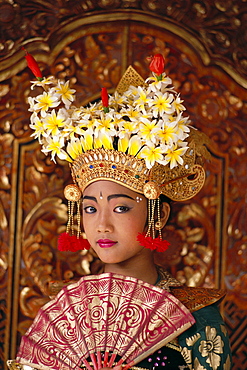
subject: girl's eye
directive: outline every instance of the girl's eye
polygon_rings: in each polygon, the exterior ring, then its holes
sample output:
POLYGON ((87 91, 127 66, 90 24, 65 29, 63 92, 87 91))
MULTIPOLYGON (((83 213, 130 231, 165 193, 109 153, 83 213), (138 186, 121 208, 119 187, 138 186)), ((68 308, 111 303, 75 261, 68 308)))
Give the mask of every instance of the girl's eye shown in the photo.
POLYGON ((119 213, 125 213, 129 211, 130 209, 130 207, 126 206, 117 206, 114 210, 114 212, 119 213))
POLYGON ((84 212, 88 214, 91 214, 96 212, 96 211, 95 207, 91 206, 86 206, 88 207, 84 207, 84 212))

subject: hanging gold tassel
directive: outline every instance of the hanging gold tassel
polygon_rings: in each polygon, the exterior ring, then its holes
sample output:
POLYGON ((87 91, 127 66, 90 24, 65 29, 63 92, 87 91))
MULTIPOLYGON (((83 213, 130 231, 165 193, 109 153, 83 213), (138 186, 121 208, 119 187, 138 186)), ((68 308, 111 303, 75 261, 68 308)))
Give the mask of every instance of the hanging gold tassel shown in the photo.
POLYGON ((58 243, 58 249, 61 251, 71 251, 73 252, 86 249, 87 251, 91 246, 87 240, 82 238, 81 227, 81 215, 80 211, 81 201, 81 191, 76 185, 72 184, 66 186, 64 190, 65 197, 68 201, 68 220, 67 224, 66 231, 59 236, 58 243), (77 223, 77 235, 75 235, 74 222, 74 214, 75 202, 77 207, 76 213, 77 223))
POLYGON ((162 240, 162 231, 161 233, 162 228, 160 210, 160 199, 158 198, 156 199, 148 199, 148 229, 145 235, 140 233, 138 234, 137 239, 139 241, 140 245, 144 246, 144 247, 152 250, 156 250, 159 252, 164 252, 169 247, 170 243, 166 240, 162 240), (158 220, 159 221, 155 222, 155 208, 157 204, 157 216, 158 220), (157 229, 159 233, 159 235, 156 239, 155 235, 157 229))

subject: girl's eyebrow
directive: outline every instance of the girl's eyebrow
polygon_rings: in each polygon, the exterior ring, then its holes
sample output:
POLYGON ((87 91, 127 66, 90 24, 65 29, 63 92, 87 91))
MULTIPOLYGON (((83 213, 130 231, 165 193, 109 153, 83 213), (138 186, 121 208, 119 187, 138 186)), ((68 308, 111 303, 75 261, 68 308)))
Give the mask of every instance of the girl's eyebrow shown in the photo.
POLYGON ((112 199, 121 197, 128 198, 133 200, 135 199, 130 196, 126 194, 111 194, 113 195, 109 195, 107 198, 108 201, 112 199))
MULTIPOLYGON (((113 195, 109 195, 107 198, 108 202, 109 201, 112 199, 121 197, 128 198, 132 200, 133 200, 135 199, 130 196, 126 194, 111 194, 113 195)), ((83 195, 83 200, 87 199, 90 200, 91 200, 97 203, 97 201, 96 197, 90 196, 85 195, 84 197, 83 195)))
POLYGON ((97 201, 96 197, 90 196, 83 196, 83 199, 81 200, 89 199, 87 200, 92 200, 96 202, 97 202, 97 201))

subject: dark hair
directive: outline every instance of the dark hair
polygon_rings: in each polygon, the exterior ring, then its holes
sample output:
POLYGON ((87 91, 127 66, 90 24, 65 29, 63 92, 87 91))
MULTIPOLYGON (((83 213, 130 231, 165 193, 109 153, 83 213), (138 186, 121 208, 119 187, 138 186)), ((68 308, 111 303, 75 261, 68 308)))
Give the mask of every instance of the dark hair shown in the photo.
MULTIPOLYGON (((164 203, 168 203, 171 209, 171 206, 172 200, 166 196, 162 194, 159 197, 160 202, 161 204, 164 203)), ((157 214, 158 210, 157 212, 157 205, 156 203, 155 210, 155 216, 154 216, 157 222, 157 216, 158 218, 157 214)), ((166 224, 170 221, 171 217, 171 211, 168 218, 168 219, 166 223, 166 224)), ((147 214, 146 227, 148 224, 148 216, 147 214)), ((148 208, 148 205, 147 206, 148 208)))
POLYGON ((168 203, 170 205, 172 201, 171 200, 171 199, 166 196, 162 194, 161 194, 159 198, 160 198, 161 203, 168 203))
POLYGON ((172 200, 166 196, 162 194, 161 194, 159 198, 160 198, 160 202, 163 203, 168 203, 170 207, 171 211, 170 209, 170 212, 169 216, 167 222, 168 224, 172 217, 172 200))

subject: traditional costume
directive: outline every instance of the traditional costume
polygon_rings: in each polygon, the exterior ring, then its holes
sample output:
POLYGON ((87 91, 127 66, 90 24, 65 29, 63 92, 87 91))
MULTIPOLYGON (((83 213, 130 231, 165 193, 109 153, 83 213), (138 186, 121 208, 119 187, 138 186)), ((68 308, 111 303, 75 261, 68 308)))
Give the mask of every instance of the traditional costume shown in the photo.
MULTIPOLYGON (((106 90, 102 88, 102 102, 92 104, 85 108, 71 106, 74 92, 67 82, 56 81, 53 77, 46 79, 37 74, 38 81, 33 84, 44 87, 44 93, 34 98, 29 98, 33 136, 39 140, 44 153, 50 153, 54 162, 56 156, 70 162, 74 184, 65 187, 65 196, 68 201, 69 218, 66 232, 59 239, 59 250, 78 250, 90 247, 80 228, 80 214, 81 196, 85 188, 94 181, 105 180, 116 182, 148 198, 148 233, 137 235, 141 246, 162 252, 170 244, 162 239, 160 216, 160 196, 163 195, 172 200, 179 201, 190 199, 199 192, 205 181, 203 158, 210 157, 207 150, 208 138, 190 125, 189 119, 183 115, 185 109, 169 78, 163 70, 165 61, 161 55, 156 55, 149 66, 154 75, 146 81, 130 66, 119 83, 114 95, 109 98, 106 90), (77 226, 74 225, 74 209, 76 205, 77 226)), ((158 267, 159 279, 154 286, 132 278, 109 274, 86 277, 61 289, 57 296, 43 308, 22 340, 16 361, 9 361, 8 366, 13 369, 72 369, 86 368, 90 370, 122 363, 123 369, 190 369, 194 370, 217 369, 227 370, 231 368, 231 355, 227 333, 217 306, 224 296, 224 292, 216 289, 192 288, 184 286, 158 267)), ((30 62, 29 53, 26 58, 30 62)))

